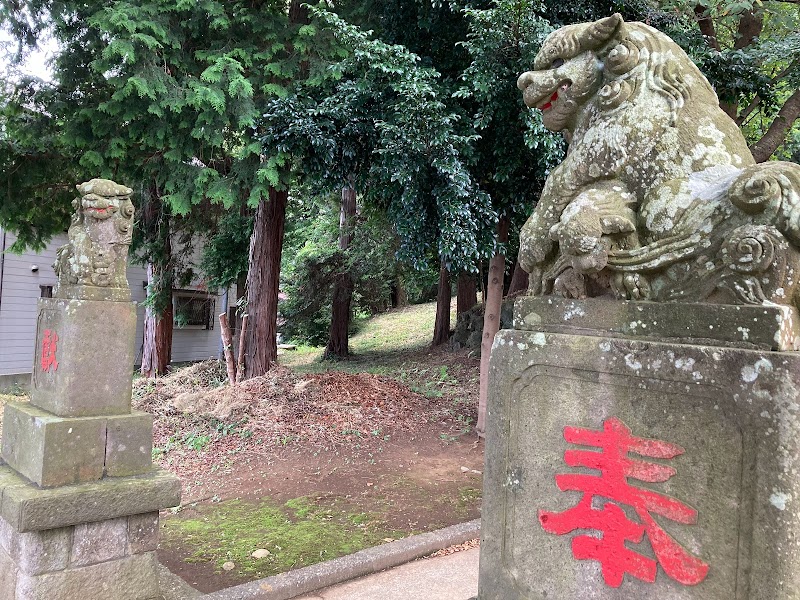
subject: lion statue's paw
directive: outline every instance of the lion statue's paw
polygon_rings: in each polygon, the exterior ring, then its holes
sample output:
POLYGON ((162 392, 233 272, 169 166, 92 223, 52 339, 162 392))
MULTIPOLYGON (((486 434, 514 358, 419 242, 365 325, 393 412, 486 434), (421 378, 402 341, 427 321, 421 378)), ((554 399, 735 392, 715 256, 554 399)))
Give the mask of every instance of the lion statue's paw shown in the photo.
POLYGON ((644 275, 639 273, 619 273, 614 276, 612 287, 614 293, 617 298, 627 300, 647 300, 650 296, 651 290, 648 278, 644 275))

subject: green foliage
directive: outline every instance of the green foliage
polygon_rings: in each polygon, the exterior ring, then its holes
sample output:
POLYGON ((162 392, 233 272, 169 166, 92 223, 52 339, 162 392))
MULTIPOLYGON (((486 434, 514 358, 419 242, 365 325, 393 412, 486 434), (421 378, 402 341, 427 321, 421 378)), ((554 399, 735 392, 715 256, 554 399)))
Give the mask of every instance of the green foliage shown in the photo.
MULTIPOLYGON (((449 89, 469 62, 468 54, 457 44, 466 38, 467 24, 461 11, 464 2, 445 2, 433 0, 360 0, 353 3, 337 3, 337 10, 349 22, 358 24, 365 29, 374 30, 377 37, 387 43, 404 46, 420 57, 421 66, 434 68, 443 75, 445 86, 449 89)), ((490 5, 490 0, 466 1, 469 6, 486 8, 490 5)))
POLYGON ((401 277, 401 282, 406 294, 409 304, 418 304, 436 300, 436 296, 437 298, 440 263, 432 256, 424 269, 415 268, 417 269, 407 268, 402 270, 401 277))
POLYGON ((572 0, 568 2, 547 2, 534 4, 533 9, 539 16, 547 20, 556 28, 575 23, 594 21, 617 12, 621 13, 626 20, 639 20, 650 21, 652 8, 649 0, 572 0))
POLYGON ((228 288, 241 276, 247 272, 248 264, 248 250, 253 224, 252 215, 243 215, 237 212, 228 212, 218 222, 214 233, 205 240, 201 258, 200 267, 210 288, 228 288))
MULTIPOLYGON (((293 226, 286 239, 287 250, 284 255, 281 290, 288 296, 280 305, 280 313, 285 322, 281 329, 284 334, 296 342, 322 346, 326 343, 330 327, 332 293, 337 276, 344 272, 350 273, 353 283, 352 311, 370 314, 385 308, 388 302, 391 286, 397 281, 397 264, 394 258, 396 243, 393 237, 385 235, 389 225, 380 214, 359 215, 353 225, 353 241, 345 252, 338 248, 338 212, 331 198, 313 201, 305 200, 305 214, 295 211, 293 226)), ((352 320, 351 333, 355 332, 357 322, 352 320)))
POLYGON ((205 449, 211 441, 211 437, 209 435, 201 434, 196 431, 192 431, 185 434, 181 440, 182 443, 188 448, 199 452, 205 449))
POLYGON ((416 267, 424 267, 430 255, 440 256, 457 268, 472 268, 491 248, 491 231, 496 219, 486 195, 476 188, 464 161, 471 140, 457 130, 458 118, 441 99, 445 95, 437 71, 421 66, 419 57, 400 46, 373 39, 367 32, 320 8, 311 8, 319 36, 332 36, 338 51, 329 57, 329 78, 310 79, 291 96, 271 102, 261 122, 263 151, 271 163, 292 165, 306 180, 330 192, 350 183, 361 195, 361 202, 386 211, 399 238, 398 256, 416 267))
POLYGON ((296 42, 300 27, 289 24, 285 3, 200 0, 94 3, 31 1, 24 9, 11 0, 0 3, 0 21, 18 40, 19 59, 45 30, 60 44, 53 65, 55 82, 20 81, 5 94, 1 115, 4 133, 0 153, 0 166, 17 196, 13 205, 6 199, 0 207, 0 224, 21 234, 20 244, 38 245, 66 225, 69 208, 64 179, 74 182, 96 176, 115 178, 130 185, 156 189, 161 200, 178 216, 202 209, 208 202, 230 207, 245 202, 255 205, 271 183, 260 161, 260 149, 252 127, 266 99, 284 91, 281 83, 298 74, 310 57, 296 42))
POLYGON ((52 235, 66 231, 72 210, 71 202, 77 195, 75 188, 76 157, 67 152, 60 146, 58 120, 44 111, 54 95, 49 87, 40 90, 40 82, 26 78, 19 81, 15 88, 7 84, 0 96, 0 173, 4 175, 3 191, 0 195, 0 226, 17 234, 17 241, 11 249, 19 252, 28 247, 41 250, 52 235))
POLYGON ((281 328, 282 333, 288 338, 300 343, 308 343, 312 345, 325 345, 330 328, 332 291, 336 275, 344 266, 344 257, 338 249, 337 243, 338 233, 337 229, 338 223, 334 223, 332 211, 328 210, 324 216, 318 219, 309 219, 295 236, 304 238, 296 249, 286 252, 281 271, 282 277, 282 290, 288 298, 280 303, 279 311, 285 323, 281 328))
MULTIPOLYGON (((729 105, 745 135, 751 145, 761 139, 788 98, 800 85, 800 11, 789 3, 748 0, 705 0, 699 3, 692 0, 662 0, 659 4, 662 13, 653 12, 657 20, 654 24, 675 39, 698 65, 714 87, 721 102, 729 105), (709 21, 715 37, 711 39, 703 35, 698 28, 695 8, 698 4, 709 21), (742 32, 747 30, 746 23, 752 14, 761 26, 752 40, 742 38, 742 32)), ((786 136, 787 141, 793 139, 800 129, 800 124, 795 122, 794 128, 790 128, 786 136)))
POLYGON ((466 103, 472 110, 471 124, 478 138, 472 170, 474 177, 491 198, 495 212, 510 218, 514 244, 504 252, 509 259, 515 255, 517 237, 513 232, 520 227, 537 201, 549 170, 561 160, 565 146, 561 136, 548 132, 541 123, 541 113, 526 108, 515 82, 521 73, 532 68, 534 58, 545 37, 553 29, 549 22, 538 15, 536 10, 543 10, 543 5, 529 0, 498 0, 488 9, 464 8, 469 25, 468 38, 462 43, 472 60, 461 76, 461 86, 455 95, 466 103))

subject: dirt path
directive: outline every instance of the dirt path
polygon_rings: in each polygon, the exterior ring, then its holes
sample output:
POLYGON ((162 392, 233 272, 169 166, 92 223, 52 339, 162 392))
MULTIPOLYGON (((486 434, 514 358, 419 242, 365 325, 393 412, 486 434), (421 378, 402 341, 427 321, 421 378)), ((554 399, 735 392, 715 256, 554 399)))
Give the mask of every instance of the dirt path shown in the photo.
POLYGON ((333 364, 325 371, 279 368, 233 389, 224 385, 224 372, 214 363, 194 365, 156 382, 139 381, 134 385, 135 405, 156 415, 154 455, 161 466, 177 474, 183 482, 183 505, 178 512, 164 514, 159 557, 168 568, 205 593, 319 562, 414 533, 432 530, 477 518, 480 511, 484 446, 474 433, 478 361, 463 354, 425 350, 414 352, 390 352, 333 364))
POLYGON ((382 445, 380 451, 365 455, 351 456, 341 450, 313 453, 290 449, 264 453, 240 460, 230 473, 216 472, 189 485, 183 502, 188 507, 177 514, 165 514, 163 540, 158 557, 169 569, 203 592, 209 592, 271 574, 268 568, 242 571, 238 567, 226 572, 220 568, 219 559, 198 560, 196 542, 186 536, 173 536, 168 533, 176 522, 208 518, 208 511, 223 506, 232 498, 256 505, 266 501, 279 504, 302 497, 330 515, 337 511, 370 515, 370 527, 386 532, 414 533, 431 530, 473 519, 480 515, 481 477, 483 466, 483 445, 473 433, 452 441, 442 441, 438 426, 430 426, 412 434, 403 435, 382 445))

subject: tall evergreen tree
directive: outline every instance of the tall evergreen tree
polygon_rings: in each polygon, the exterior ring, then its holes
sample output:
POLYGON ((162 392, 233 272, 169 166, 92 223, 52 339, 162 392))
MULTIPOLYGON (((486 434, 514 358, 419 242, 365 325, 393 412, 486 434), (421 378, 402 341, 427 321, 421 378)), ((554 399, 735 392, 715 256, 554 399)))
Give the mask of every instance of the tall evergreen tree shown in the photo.
MULTIPOLYGON (((21 165, 39 188, 28 185, 20 189, 30 210, 24 216, 47 225, 25 232, 18 213, 3 220, 36 244, 58 229, 47 214, 66 216, 68 195, 49 195, 41 205, 35 200, 36 189, 49 186, 62 190, 63 181, 54 165, 74 160, 73 172, 81 177, 102 176, 119 179, 158 197, 165 207, 161 214, 186 215, 208 200, 231 208, 245 202, 257 208, 272 235, 269 247, 279 253, 279 226, 284 200, 275 188, 277 180, 262 164, 254 124, 267 99, 285 93, 287 83, 302 70, 312 70, 302 24, 296 21, 299 1, 289 7, 278 1, 153 0, 101 3, 33 1, 23 7, 11 0, 0 3, 1 22, 14 34, 23 49, 46 31, 60 44, 53 66, 55 82, 23 82, 6 97, 3 120, 19 119, 29 97, 35 97, 34 109, 24 114, 48 130, 54 142, 50 154, 6 143, 0 155, 3 164, 21 165), (276 216, 264 214, 271 204, 276 216)), ((274 325, 277 303, 277 273, 259 281, 270 288, 253 290, 250 309, 254 313, 251 349, 258 354, 264 345, 272 354, 253 358, 249 374, 260 374, 274 358, 274 325)), ((166 247, 145 254, 148 261, 164 259, 150 271, 155 275, 168 272, 169 254, 166 247)), ((171 320, 161 318, 167 304, 153 301, 153 318, 169 327, 171 320)), ((152 290, 168 288, 154 280, 152 290)), ((147 348, 163 348, 165 344, 150 344, 147 348)), ((148 362, 163 366, 163 359, 148 362)), ((3 169, 8 178, 14 172, 3 169)))
MULTIPOLYGON (((319 35, 334 35, 340 54, 330 58, 333 77, 296 86, 294 95, 272 102, 262 122, 265 132, 263 142, 268 164, 293 165, 295 172, 322 189, 360 192, 363 203, 387 211, 400 241, 399 258, 417 266, 426 265, 431 255, 459 267, 474 264, 491 242, 492 210, 470 177, 463 158, 468 151, 469 139, 458 132, 458 119, 440 99, 444 94, 437 71, 421 66, 419 58, 404 48, 371 38, 365 31, 324 10, 313 7, 312 12, 320 29, 319 35)), ((350 282, 342 281, 337 296, 340 318, 333 321, 328 354, 345 354, 350 282)), ((352 208, 343 220, 345 226, 352 212, 352 208)))

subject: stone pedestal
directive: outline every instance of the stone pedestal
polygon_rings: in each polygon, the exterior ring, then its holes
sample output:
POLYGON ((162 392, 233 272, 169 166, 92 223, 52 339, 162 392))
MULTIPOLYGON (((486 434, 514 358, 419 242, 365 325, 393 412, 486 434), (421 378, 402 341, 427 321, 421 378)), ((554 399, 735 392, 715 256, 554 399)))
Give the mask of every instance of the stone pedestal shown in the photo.
POLYGON ((82 417, 130 413, 131 381, 135 356, 136 303, 53 298, 39 300, 36 345, 33 368, 31 404, 61 417, 82 417))
POLYGON ((106 478, 99 482, 43 490, 21 477, 8 467, 0 467, 0 598, 7 600, 69 599, 160 600, 155 552, 158 538, 159 509, 180 503, 180 484, 173 475, 156 472, 138 477, 106 478))
POLYGON ((159 510, 180 504, 180 483, 174 475, 156 470, 152 463, 152 415, 131 411, 131 386, 135 340, 136 312, 134 303, 56 298, 40 300, 30 403, 8 403, 4 411, 2 449, 4 466, 0 466, 0 597, 4 600, 72 600, 79 598, 126 600, 151 600, 159 597, 156 555, 159 510))
POLYGON ((142 474, 152 469, 152 416, 131 410, 131 383, 135 346, 136 312, 135 303, 68 299, 41 299, 39 305, 33 378, 30 404, 10 403, 5 407, 2 458, 11 467, 41 487, 51 487, 99 480, 105 476, 122 476, 142 474))
POLYGON ((782 351, 797 348, 797 312, 790 308, 637 303, 524 298, 517 302, 514 329, 499 332, 492 352, 487 426, 479 600, 559 600, 668 598, 672 600, 788 600, 800 597, 800 392, 800 354, 782 351))

